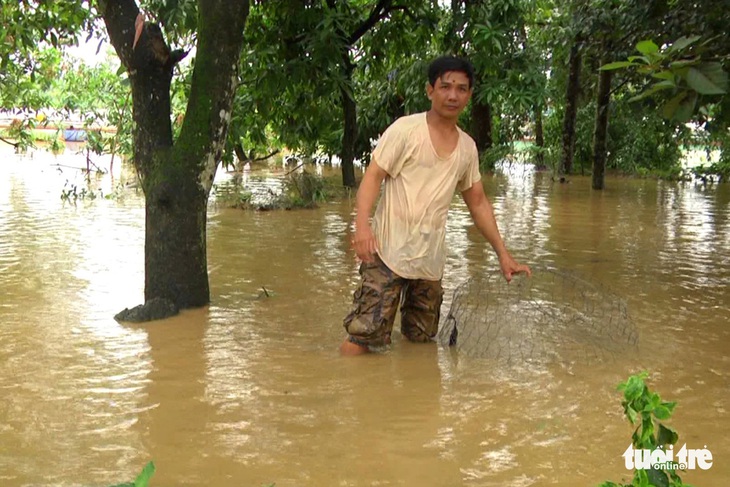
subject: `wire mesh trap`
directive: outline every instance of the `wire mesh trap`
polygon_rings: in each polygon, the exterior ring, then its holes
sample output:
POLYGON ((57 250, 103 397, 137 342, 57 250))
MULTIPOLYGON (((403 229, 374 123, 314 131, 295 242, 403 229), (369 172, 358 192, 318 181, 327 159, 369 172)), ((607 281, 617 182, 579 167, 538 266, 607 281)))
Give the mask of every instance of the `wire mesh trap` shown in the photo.
POLYGON ((455 289, 450 309, 439 331, 437 339, 443 345, 447 345, 468 356, 493 359, 501 363, 512 364, 591 361, 614 357, 619 353, 638 345, 638 333, 628 314, 627 303, 609 291, 568 273, 549 267, 537 267, 530 278, 517 275, 509 285, 498 272, 469 279, 455 289))

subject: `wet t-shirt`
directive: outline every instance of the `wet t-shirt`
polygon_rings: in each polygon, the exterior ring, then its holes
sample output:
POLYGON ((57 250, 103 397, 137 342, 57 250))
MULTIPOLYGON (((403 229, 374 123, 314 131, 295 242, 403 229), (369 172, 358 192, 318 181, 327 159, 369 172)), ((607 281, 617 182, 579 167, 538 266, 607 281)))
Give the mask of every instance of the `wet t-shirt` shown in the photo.
POLYGON ((447 158, 439 157, 432 144, 426 120, 426 112, 399 118, 383 133, 373 153, 374 161, 389 175, 385 178, 383 192, 375 212, 373 226, 381 259, 394 272, 403 278, 416 279, 441 280, 446 259, 445 232, 447 215, 455 190, 465 191, 480 180, 477 150, 473 139, 458 128, 459 139, 455 150, 447 158))

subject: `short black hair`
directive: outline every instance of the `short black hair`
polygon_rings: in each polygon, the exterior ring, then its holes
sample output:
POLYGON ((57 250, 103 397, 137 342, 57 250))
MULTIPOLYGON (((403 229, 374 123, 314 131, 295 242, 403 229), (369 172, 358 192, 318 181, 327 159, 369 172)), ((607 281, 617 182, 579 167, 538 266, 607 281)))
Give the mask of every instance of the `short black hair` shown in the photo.
POLYGON ((469 87, 472 88, 474 84, 474 69, 471 63, 466 59, 453 56, 441 56, 430 63, 428 70, 428 79, 431 86, 435 86, 436 80, 448 72, 456 71, 465 73, 469 81, 469 87))

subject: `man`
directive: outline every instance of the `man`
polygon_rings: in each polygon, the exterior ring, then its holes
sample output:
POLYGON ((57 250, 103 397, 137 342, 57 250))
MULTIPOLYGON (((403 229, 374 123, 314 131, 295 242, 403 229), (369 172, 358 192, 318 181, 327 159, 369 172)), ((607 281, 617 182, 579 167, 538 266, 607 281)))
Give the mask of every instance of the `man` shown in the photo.
POLYGON ((348 336, 340 348, 342 355, 355 355, 367 352, 369 347, 388 344, 397 308, 401 300, 401 332, 409 341, 430 342, 437 332, 443 293, 441 283, 446 256, 445 231, 447 213, 455 190, 460 191, 475 223, 497 254, 503 275, 509 282, 515 273, 530 273, 529 267, 517 263, 508 252, 498 231, 491 204, 484 193, 478 166, 478 155, 475 142, 456 125, 473 92, 473 68, 468 61, 453 57, 441 57, 432 62, 429 68, 426 90, 432 106, 428 112, 402 117, 385 130, 373 154, 357 193, 354 248, 362 263, 360 270, 363 282, 355 293, 353 311, 343 320, 348 336), (383 180, 384 190, 374 215, 372 229, 369 220, 383 180))

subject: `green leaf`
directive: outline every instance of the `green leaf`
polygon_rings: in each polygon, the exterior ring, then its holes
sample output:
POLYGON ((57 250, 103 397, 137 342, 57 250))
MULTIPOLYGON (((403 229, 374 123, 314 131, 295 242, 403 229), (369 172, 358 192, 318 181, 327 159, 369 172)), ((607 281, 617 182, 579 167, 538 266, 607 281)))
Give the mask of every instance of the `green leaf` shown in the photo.
POLYGON ((670 69, 675 70, 677 70, 684 67, 691 66, 695 65, 699 63, 699 58, 696 58, 692 59, 688 59, 671 62, 669 65, 670 69))
POLYGON ((668 80, 664 80, 657 83, 653 84, 650 88, 639 94, 629 99, 628 101, 631 102, 637 101, 648 97, 658 92, 663 90, 675 88, 676 86, 673 81, 668 80))
POLYGON ((671 413, 673 413, 674 409, 675 408, 677 403, 673 401, 671 402, 662 402, 661 405, 667 408, 670 412, 671 413))
POLYGON ((671 415, 671 411, 667 408, 664 406, 660 405, 653 409, 653 413, 655 417, 661 420, 665 420, 669 418, 671 415))
POLYGON ((640 41, 636 46, 636 49, 640 52, 645 55, 657 53, 659 51, 659 47, 651 40, 640 41))
POLYGON ((671 71, 665 70, 664 71, 656 72, 657 73, 652 73, 651 76, 658 79, 669 80, 674 80, 674 76, 675 76, 671 71))
POLYGON ((698 97, 698 94, 692 90, 689 94, 679 105, 673 115, 673 119, 681 123, 687 122, 693 115, 698 97))
POLYGON ((658 434, 657 441, 660 446, 669 445, 674 445, 678 440, 678 435, 672 428, 664 426, 663 424, 659 424, 659 430, 658 434))
POLYGON ((623 68, 630 66, 631 66, 635 63, 633 63, 629 61, 619 61, 615 62, 609 63, 600 67, 599 70, 605 71, 608 70, 613 70, 623 68))
POLYGON ((703 71, 693 67, 689 68, 686 78, 688 85, 700 94, 705 95, 716 95, 726 93, 727 81, 727 74, 723 72, 720 65, 719 72, 715 69, 709 67, 707 71, 703 71))
POLYGON ((636 470, 634 476, 632 484, 633 487, 650 487, 647 474, 645 470, 636 470))
POLYGON ((685 98, 689 93, 686 91, 682 91, 671 99, 666 103, 664 105, 662 109, 662 114, 664 118, 671 120, 680 104, 685 98))
POLYGON ((661 471, 652 468, 646 471, 649 484, 655 487, 669 487, 669 480, 665 472, 661 471))
POLYGON ((639 376, 634 375, 634 376, 629 377, 625 385, 624 392, 624 396, 626 400, 630 402, 640 397, 645 387, 643 379, 639 376))
POLYGON ((626 406, 626 415, 631 423, 632 424, 636 423, 637 417, 637 412, 630 406, 626 406))
POLYGON ((639 60, 643 61, 646 64, 650 64, 650 59, 645 56, 630 56, 626 59, 631 62, 633 63, 634 61, 639 60))
POLYGON ((134 487, 148 487, 149 481, 155 471, 154 463, 151 460, 143 469, 141 473, 137 477, 134 483, 134 487))
POLYGON ((668 50, 668 52, 674 52, 682 50, 699 40, 701 36, 693 36, 689 37, 683 36, 676 40, 671 46, 668 50))

